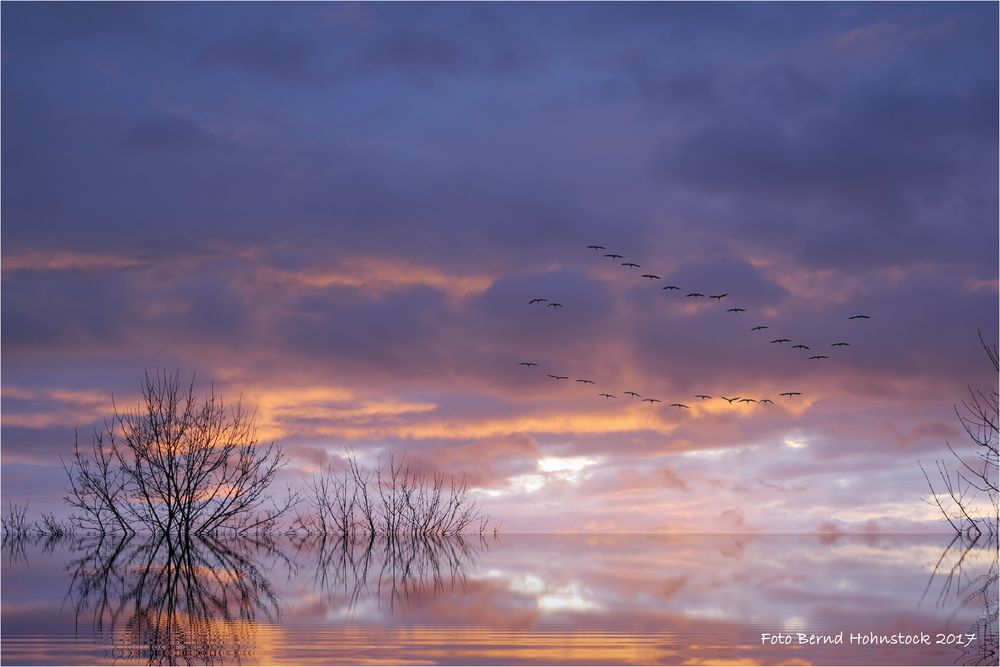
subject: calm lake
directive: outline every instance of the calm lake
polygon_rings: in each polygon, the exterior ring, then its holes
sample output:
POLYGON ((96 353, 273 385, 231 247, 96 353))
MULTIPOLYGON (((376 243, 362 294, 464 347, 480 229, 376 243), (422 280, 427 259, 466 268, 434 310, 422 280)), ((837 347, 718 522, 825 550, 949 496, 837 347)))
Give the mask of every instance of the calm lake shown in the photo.
POLYGON ((997 664, 997 565, 995 549, 957 544, 939 537, 693 536, 563 536, 507 535, 482 541, 340 543, 282 538, 273 544, 198 541, 182 546, 139 540, 30 541, 4 545, 2 579, 2 662, 6 664, 283 664, 385 663, 534 664, 997 664), (918 644, 874 646, 851 641, 851 635, 892 637, 901 634, 918 644), (843 644, 799 644, 801 635, 843 636, 843 644), (762 643, 762 632, 776 638, 762 643))

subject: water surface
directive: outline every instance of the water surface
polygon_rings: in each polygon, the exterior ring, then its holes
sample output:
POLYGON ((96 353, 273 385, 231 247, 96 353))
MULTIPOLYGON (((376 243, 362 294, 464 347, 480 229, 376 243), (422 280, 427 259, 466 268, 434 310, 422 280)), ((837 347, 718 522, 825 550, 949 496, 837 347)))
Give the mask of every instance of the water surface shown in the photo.
POLYGON ((4 545, 2 581, 2 660, 4 664, 300 664, 369 663, 418 664, 996 664, 996 550, 929 537, 697 536, 557 536, 513 535, 483 540, 341 542, 282 538, 272 543, 198 540, 187 546, 139 540, 93 539, 4 545), (931 645, 852 645, 850 634, 892 636, 929 634, 931 645), (843 632, 845 644, 799 645, 799 633, 834 637, 843 632), (936 643, 939 634, 954 634, 963 646, 936 643), (762 642, 762 632, 792 643, 762 642))

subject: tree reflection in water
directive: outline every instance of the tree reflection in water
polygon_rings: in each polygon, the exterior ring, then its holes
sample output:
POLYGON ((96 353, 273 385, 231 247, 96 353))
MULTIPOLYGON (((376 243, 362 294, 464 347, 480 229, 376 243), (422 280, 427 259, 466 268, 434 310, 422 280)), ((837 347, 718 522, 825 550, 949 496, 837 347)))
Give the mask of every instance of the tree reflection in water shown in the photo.
POLYGON ((931 590, 937 590, 936 607, 954 608, 949 620, 954 620, 963 609, 978 609, 978 618, 969 628, 960 630, 975 637, 969 646, 959 649, 960 653, 953 662, 963 665, 996 665, 998 658, 998 580, 998 565, 1000 561, 995 531, 990 537, 981 539, 979 535, 970 541, 960 534, 955 536, 935 564, 920 602, 924 602, 931 590))
POLYGON ((477 555, 489 548, 485 537, 478 537, 473 541, 457 536, 432 538, 414 537, 380 537, 358 540, 313 537, 298 538, 295 543, 297 551, 315 562, 314 585, 317 591, 349 610, 354 610, 362 600, 374 600, 380 605, 384 604, 390 613, 411 599, 440 593, 464 585, 469 567, 474 563, 477 555))
POLYGON ((109 646, 115 660, 147 662, 151 664, 210 664, 243 660, 252 656, 257 620, 277 621, 279 607, 278 598, 263 571, 260 555, 281 555, 272 544, 242 540, 225 543, 207 538, 171 539, 162 536, 150 540, 105 536, 74 544, 74 550, 83 554, 67 565, 72 577, 68 596, 75 601, 78 631, 80 620, 90 614, 95 631, 109 646))

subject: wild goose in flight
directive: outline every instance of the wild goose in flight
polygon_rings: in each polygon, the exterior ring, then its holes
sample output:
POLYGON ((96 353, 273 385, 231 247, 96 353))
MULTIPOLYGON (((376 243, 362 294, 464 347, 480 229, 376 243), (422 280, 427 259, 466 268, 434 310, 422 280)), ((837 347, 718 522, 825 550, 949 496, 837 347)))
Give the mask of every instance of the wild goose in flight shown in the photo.
POLYGON ((710 295, 710 297, 708 298, 715 299, 721 301, 724 297, 728 296, 728 293, 721 293, 723 294, 714 295, 710 295))
POLYGON ((809 350, 810 348, 811 347, 802 344, 799 344, 791 346, 794 349, 802 349, 809 350))
POLYGON ((681 408, 689 409, 689 406, 686 405, 681 403, 672 403, 674 404, 669 404, 670 407, 674 407, 681 408))
POLYGON ((661 288, 664 290, 678 290, 679 288, 678 286, 672 285, 667 285, 661 288))
POLYGON ((773 401, 770 399, 764 398, 766 399, 762 399, 759 401, 761 404, 765 404, 765 403, 769 404, 773 404, 773 401))
POLYGON ((549 301, 547 300, 549 299, 541 298, 534 298, 529 301, 529 305, 532 305, 536 303, 541 303, 549 301))
POLYGON ((802 395, 802 392, 785 392, 778 394, 781 396, 789 397, 798 396, 802 395))
POLYGON ((528 367, 537 366, 538 364, 534 362, 520 362, 519 365, 528 367))
POLYGON ((616 396, 608 393, 599 393, 598 396, 605 397, 606 399, 617 398, 616 396))
POLYGON ((627 395, 634 397, 640 397, 640 394, 637 393, 632 391, 625 391, 624 394, 627 395))
POLYGON ((691 292, 691 293, 686 294, 686 297, 696 298, 700 298, 705 296, 704 294, 695 292, 691 292))
POLYGON ((588 379, 577 379, 576 382, 586 384, 597 384, 593 381, 588 379))
POLYGON ((767 325, 759 325, 752 328, 751 331, 758 331, 763 330, 769 328, 767 325))
POLYGON ((556 302, 552 302, 547 304, 547 307, 554 308, 561 308, 564 306, 560 303, 556 302))
POLYGON ((824 355, 814 355, 809 357, 809 359, 813 359, 817 360, 821 359, 825 359, 829 358, 828 356, 824 355))
POLYGON ((710 399, 713 397, 708 395, 698 394, 700 395, 695 395, 696 398, 703 399, 710 399))
POLYGON ((563 376, 551 374, 546 375, 553 379, 558 380, 562 380, 569 379, 569 377, 567 376, 563 376))
POLYGON ((755 399, 749 398, 743 398, 739 400, 739 402, 746 403, 757 402, 755 399))
POLYGON ((608 258, 615 259, 622 259, 625 257, 619 254, 609 253, 611 254, 605 254, 604 256, 608 258))
POLYGON ((849 317, 848 319, 851 320, 866 319, 870 319, 869 315, 860 314, 849 317))
POLYGON ((640 265, 636 263, 632 262, 623 262, 622 265, 623 266, 634 268, 640 268, 640 265))
POLYGON ((785 342, 790 342, 790 339, 784 338, 779 338, 771 341, 771 343, 776 343, 781 344, 785 342))
POLYGON ((849 346, 850 344, 851 343, 843 342, 836 342, 831 344, 831 347, 836 347, 849 346))
POLYGON ((747 311, 743 308, 736 307, 728 309, 727 310, 726 312, 731 312, 736 313, 745 312, 747 311))
POLYGON ((719 397, 727 401, 730 405, 735 401, 739 400, 740 397, 735 397, 731 398, 723 396, 719 397))
POLYGON ((588 245, 587 248, 595 250, 596 251, 603 250, 607 249, 603 246, 599 245, 588 245))
POLYGON ((647 399, 642 399, 643 402, 650 402, 651 404, 661 402, 663 402, 658 399, 650 398, 645 398, 647 399))
POLYGON ((642 274, 641 278, 642 277, 648 278, 651 280, 659 280, 660 276, 653 274, 649 273, 647 274, 642 274))

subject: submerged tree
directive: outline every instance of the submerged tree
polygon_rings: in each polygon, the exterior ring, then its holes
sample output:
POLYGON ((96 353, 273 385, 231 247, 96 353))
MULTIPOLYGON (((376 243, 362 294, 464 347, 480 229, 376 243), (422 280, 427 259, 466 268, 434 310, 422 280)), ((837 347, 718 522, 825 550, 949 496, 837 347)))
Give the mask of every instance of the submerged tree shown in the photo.
MULTIPOLYGON (((965 432, 976 447, 971 453, 959 452, 950 443, 946 443, 952 455, 952 461, 940 460, 935 462, 939 479, 938 487, 924 467, 920 466, 931 490, 932 500, 957 534, 974 539, 984 536, 997 541, 1000 518, 1000 495, 998 491, 998 448, 1000 444, 998 414, 1000 407, 996 387, 987 391, 969 386, 969 397, 961 402, 961 407, 955 405, 955 412, 965 432)), ((997 345, 987 343, 979 333, 980 342, 995 373, 1000 371, 997 345)))
POLYGON ((197 398, 193 381, 182 386, 179 372, 168 374, 158 369, 154 374, 146 373, 141 388, 143 401, 133 409, 120 410, 115 404, 113 416, 105 420, 103 432, 95 429, 90 449, 82 449, 77 439, 72 460, 64 465, 71 485, 66 499, 76 511, 72 519, 81 527, 101 533, 116 532, 130 534, 139 529, 166 535, 204 535, 228 532, 239 534, 270 529, 296 501, 292 493, 281 503, 276 502, 267 494, 286 458, 275 444, 258 445, 254 411, 246 409, 240 401, 229 407, 211 389, 206 399, 197 398))
POLYGON ((349 539, 359 535, 388 537, 433 538, 458 535, 476 531, 483 535, 490 519, 480 512, 464 478, 446 477, 442 474, 425 475, 407 466, 404 459, 389 458, 388 463, 371 470, 362 467, 353 452, 347 452, 343 466, 339 470, 333 463, 314 476, 305 499, 309 511, 295 519, 292 529, 310 534, 340 536, 349 539))

